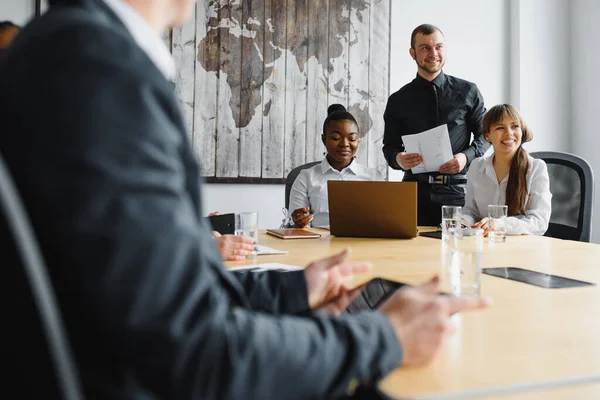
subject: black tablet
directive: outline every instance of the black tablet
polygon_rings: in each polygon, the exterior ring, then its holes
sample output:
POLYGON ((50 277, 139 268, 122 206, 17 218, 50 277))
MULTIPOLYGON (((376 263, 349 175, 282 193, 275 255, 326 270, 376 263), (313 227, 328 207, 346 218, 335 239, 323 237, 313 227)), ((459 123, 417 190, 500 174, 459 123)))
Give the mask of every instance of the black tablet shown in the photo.
POLYGON ((502 267, 498 268, 485 268, 481 270, 485 274, 516 281, 544 288, 565 288, 585 286, 595 285, 594 283, 576 280, 558 276, 524 269, 516 267, 502 267))

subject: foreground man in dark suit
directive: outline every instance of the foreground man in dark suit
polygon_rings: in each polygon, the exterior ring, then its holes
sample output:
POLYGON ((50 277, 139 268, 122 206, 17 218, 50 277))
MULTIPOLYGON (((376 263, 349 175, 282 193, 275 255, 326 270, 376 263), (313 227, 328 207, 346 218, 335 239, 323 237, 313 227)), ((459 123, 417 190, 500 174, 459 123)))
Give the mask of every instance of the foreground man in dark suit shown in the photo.
POLYGON ((337 397, 361 384, 372 384, 400 365, 417 365, 431 360, 452 329, 448 315, 465 309, 482 307, 487 303, 479 298, 437 297, 435 280, 419 288, 400 290, 379 311, 350 316, 336 316, 357 292, 345 288, 342 277, 370 269, 368 264, 347 262, 347 252, 310 264, 304 272, 280 274, 228 274, 201 213, 200 175, 169 80, 174 68, 158 34, 169 26, 183 23, 193 8, 192 0, 50 0, 51 10, 24 29, 0 62, 0 118, 5 129, 0 136, 0 147, 26 205, 50 271, 87 396, 100 399, 303 399, 337 397))

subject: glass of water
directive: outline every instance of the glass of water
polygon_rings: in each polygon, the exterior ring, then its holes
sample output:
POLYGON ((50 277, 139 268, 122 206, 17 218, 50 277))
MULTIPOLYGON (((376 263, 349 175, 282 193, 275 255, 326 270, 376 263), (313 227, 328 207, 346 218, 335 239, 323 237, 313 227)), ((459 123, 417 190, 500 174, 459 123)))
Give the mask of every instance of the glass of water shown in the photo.
MULTIPOLYGON (((235 216, 235 232, 234 232, 236 236, 245 236, 254 239, 255 246, 258 242, 258 212, 245 212, 243 213, 236 213, 235 216)), ((250 254, 245 257, 248 259, 252 259, 256 258, 257 254, 256 247, 250 254)))
POLYGON ((507 233, 506 225, 507 213, 507 205, 488 205, 489 229, 488 236, 490 242, 505 242, 507 233))
POLYGON ((448 235, 449 229, 457 228, 461 228, 462 208, 461 206, 453 206, 443 205, 442 208, 442 241, 447 244, 448 240, 448 235))
POLYGON ((484 233, 483 229, 463 228, 451 228, 448 234, 448 243, 450 248, 447 273, 449 274, 448 278, 450 285, 450 292, 457 295, 464 294, 468 294, 479 295, 482 269, 482 257, 483 251, 484 233))

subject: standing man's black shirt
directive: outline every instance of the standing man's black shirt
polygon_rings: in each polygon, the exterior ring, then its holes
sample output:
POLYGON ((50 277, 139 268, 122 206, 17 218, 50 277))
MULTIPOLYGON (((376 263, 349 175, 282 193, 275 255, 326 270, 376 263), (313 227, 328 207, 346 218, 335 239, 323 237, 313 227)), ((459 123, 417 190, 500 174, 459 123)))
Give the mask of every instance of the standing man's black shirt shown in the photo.
POLYGON ((405 151, 402 136, 422 132, 443 124, 447 124, 453 154, 462 153, 467 156, 467 164, 459 174, 447 176, 444 184, 430 183, 430 175, 435 176, 439 173, 423 174, 413 174, 410 170, 405 172, 404 181, 418 181, 418 224, 422 226, 438 225, 441 221, 441 205, 464 205, 465 193, 466 173, 472 160, 483 155, 489 146, 482 135, 481 128, 485 109, 482 95, 475 84, 452 76, 446 75, 442 72, 431 82, 418 75, 415 79, 390 96, 384 113, 385 126, 383 151, 389 166, 395 169, 402 169, 396 159, 397 154, 405 151))
MULTIPOLYGON (((483 97, 475 84, 452 76, 446 75, 442 71, 431 83, 418 75, 415 79, 390 96, 384 113, 385 126, 383 151, 388 164, 395 169, 401 169, 396 160, 397 153, 405 151, 401 136, 419 133, 443 124, 447 123, 453 154, 464 153, 467 157, 467 167, 474 158, 482 156, 490 145, 482 138, 481 125, 485 111, 483 97), (471 133, 475 137, 471 144, 471 133)), ((460 174, 467 173, 465 168, 460 174)))

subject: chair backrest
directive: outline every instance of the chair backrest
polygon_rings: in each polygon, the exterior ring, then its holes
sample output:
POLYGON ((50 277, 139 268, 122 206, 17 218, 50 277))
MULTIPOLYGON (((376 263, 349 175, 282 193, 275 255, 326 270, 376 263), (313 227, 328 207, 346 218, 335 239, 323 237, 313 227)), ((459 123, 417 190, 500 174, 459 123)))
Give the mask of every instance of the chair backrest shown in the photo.
MULTIPOLYGON (((314 162, 310 162, 299 166, 291 170, 286 179, 285 196, 285 208, 289 210, 289 205, 290 195, 291 189, 294 182, 297 177, 302 170, 309 168, 320 163, 322 161, 316 161, 314 162)), ((290 210, 290 212, 292 211, 294 210, 290 210)))
POLYGON ((544 160, 547 164, 550 182, 550 190, 552 194, 552 213, 549 226, 545 236, 587 242, 591 241, 594 183, 593 171, 589 163, 580 157, 568 153, 548 151, 531 152, 532 157, 544 160))
POLYGON ((2 275, 0 291, 2 295, 1 306, 3 321, 0 336, 0 352, 7 371, 3 373, 3 393, 17 393, 16 398, 32 398, 77 400, 82 398, 79 382, 52 286, 30 223, 1 155, 0 157, 0 258, 2 267, 0 271, 2 275))

